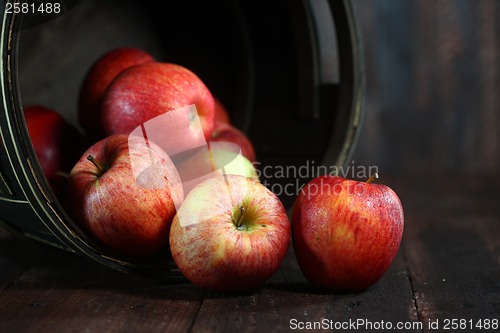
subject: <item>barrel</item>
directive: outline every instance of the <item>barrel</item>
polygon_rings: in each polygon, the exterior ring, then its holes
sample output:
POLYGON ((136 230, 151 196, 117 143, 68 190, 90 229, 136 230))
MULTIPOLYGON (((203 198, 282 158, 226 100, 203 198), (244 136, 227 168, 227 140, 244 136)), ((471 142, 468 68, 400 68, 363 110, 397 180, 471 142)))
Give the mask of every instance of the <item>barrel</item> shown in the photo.
POLYGON ((52 2, 59 10, 32 12, 40 7, 28 7, 27 12, 16 10, 10 1, 2 3, 1 51, 0 162, 0 224, 14 233, 78 254, 119 271, 158 277, 172 282, 185 279, 172 260, 162 255, 138 258, 115 254, 95 243, 72 220, 50 188, 35 154, 23 114, 23 107, 33 104, 47 105, 57 110, 71 123, 78 127, 76 116, 76 103, 79 86, 91 64, 102 54, 116 47, 131 46, 142 48, 158 59, 183 65, 197 74, 228 109, 234 125, 244 131, 254 144, 262 182, 278 195, 287 208, 291 208, 297 192, 305 182, 317 175, 314 170, 335 170, 349 165, 363 117, 364 89, 364 72, 362 43, 354 6, 350 0, 278 0, 274 1, 202 0, 172 1, 161 7, 154 1, 74 1, 52 2))

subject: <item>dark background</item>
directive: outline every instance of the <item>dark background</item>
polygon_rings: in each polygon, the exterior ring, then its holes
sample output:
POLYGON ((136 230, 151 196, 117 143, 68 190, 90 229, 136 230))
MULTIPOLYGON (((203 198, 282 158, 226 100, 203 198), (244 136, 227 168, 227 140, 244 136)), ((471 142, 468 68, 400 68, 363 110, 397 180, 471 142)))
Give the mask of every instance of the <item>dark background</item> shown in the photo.
POLYGON ((431 175, 472 174, 497 177, 500 165, 500 112, 498 102, 500 71, 498 67, 500 38, 500 1, 494 0, 464 1, 454 0, 355 0, 364 42, 367 78, 366 115, 354 158, 361 165, 378 165, 381 173, 403 173, 407 175, 431 175))

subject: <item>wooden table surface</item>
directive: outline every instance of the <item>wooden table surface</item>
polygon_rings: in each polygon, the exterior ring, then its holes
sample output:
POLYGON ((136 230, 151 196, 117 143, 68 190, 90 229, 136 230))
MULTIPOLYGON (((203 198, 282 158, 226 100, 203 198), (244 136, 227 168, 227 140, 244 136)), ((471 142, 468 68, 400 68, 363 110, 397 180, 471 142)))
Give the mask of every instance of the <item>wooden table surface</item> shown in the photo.
POLYGON ((405 228, 403 242, 396 258, 389 270, 374 286, 361 293, 336 294, 320 292, 306 282, 296 262, 292 249, 276 275, 256 292, 245 294, 227 294, 203 290, 188 282, 168 284, 158 280, 116 272, 81 257, 30 240, 18 238, 0 230, 0 332, 267 332, 288 331, 318 322, 333 328, 345 325, 336 332, 362 332, 371 326, 373 331, 428 332, 444 331, 446 325, 463 324, 468 332, 495 332, 500 318, 500 209, 498 192, 500 179, 461 176, 435 177, 386 177, 383 181, 398 192, 405 208, 405 228), (408 329, 395 329, 400 324, 407 325, 408 329), (430 325, 439 325, 439 330, 431 330, 430 325))

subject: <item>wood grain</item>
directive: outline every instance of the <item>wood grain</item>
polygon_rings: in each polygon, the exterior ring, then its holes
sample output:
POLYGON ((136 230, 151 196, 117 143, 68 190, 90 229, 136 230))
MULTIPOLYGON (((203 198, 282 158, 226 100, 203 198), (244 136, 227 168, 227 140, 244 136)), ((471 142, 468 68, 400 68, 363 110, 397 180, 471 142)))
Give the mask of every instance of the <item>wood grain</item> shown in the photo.
POLYGON ((360 18, 364 42, 367 71, 367 96, 366 119, 355 157, 360 163, 378 165, 389 172, 400 172, 424 174, 428 172, 476 172, 493 174, 500 166, 500 126, 498 96, 500 76, 498 47, 500 19, 500 3, 496 0, 472 1, 446 1, 423 0, 394 2, 389 0, 355 0, 360 18))
MULTIPOLYGON (((409 264, 410 276, 420 320, 426 322, 450 318, 451 314, 456 318, 476 321, 487 318, 497 318, 500 308, 500 287, 499 283, 500 273, 498 262, 500 251, 497 245, 493 247, 487 235, 499 232, 500 219, 491 217, 465 216, 460 217, 456 216, 438 219, 426 217, 417 220, 410 220, 407 235, 412 246, 405 248, 409 264), (413 226, 418 223, 418 227, 413 226)), ((498 237, 494 242, 498 244, 498 237)))

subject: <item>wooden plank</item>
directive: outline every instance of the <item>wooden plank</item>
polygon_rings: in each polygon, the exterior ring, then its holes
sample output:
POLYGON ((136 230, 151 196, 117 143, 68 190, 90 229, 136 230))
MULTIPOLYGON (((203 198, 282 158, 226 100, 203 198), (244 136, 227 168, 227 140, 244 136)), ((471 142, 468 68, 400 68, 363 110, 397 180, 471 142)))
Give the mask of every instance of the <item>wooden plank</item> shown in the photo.
MULTIPOLYGON (((434 217, 413 215, 406 230, 408 242, 411 246, 406 247, 405 254, 408 260, 412 286, 418 311, 419 319, 426 324, 424 332, 431 331, 428 326, 429 322, 439 321, 440 329, 444 329, 445 320, 450 319, 466 320, 465 325, 474 325, 481 320, 487 320, 500 319, 500 269, 499 261, 500 255, 500 218, 496 216, 488 216, 468 215, 462 216, 450 214, 446 217, 434 217)), ((471 331, 478 331, 478 327, 472 327, 471 331)))
POLYGON ((500 119, 498 111, 498 85, 500 81, 498 40, 499 32, 500 2, 496 0, 470 1, 446 1, 420 0, 416 1, 364 0, 354 0, 359 14, 365 50, 367 82, 366 90, 367 96, 366 115, 355 158, 379 165, 383 170, 400 171, 424 174, 429 170, 469 172, 496 172, 500 165, 500 119))
MULTIPOLYGON (((373 323, 388 322, 395 325, 400 322, 413 324, 417 319, 416 312, 404 259, 402 255, 398 255, 387 273, 373 286, 363 293, 334 294, 318 290, 308 283, 302 274, 291 249, 279 272, 259 290, 255 293, 243 294, 228 294, 212 292, 207 293, 193 327, 193 332, 260 332, 264 331, 277 332, 284 332, 309 323, 319 325, 338 325, 351 322, 360 319, 366 320, 365 324, 373 323)), ((348 331, 341 329, 336 331, 348 331)))
POLYGON ((392 187, 400 196, 406 215, 403 253, 407 262, 419 320, 424 323, 424 331, 429 331, 429 322, 440 321, 442 326, 445 319, 457 319, 472 320, 500 318, 500 221, 500 208, 498 204, 498 189, 500 185, 500 177, 479 176, 459 174, 440 174, 436 173, 420 177, 386 177, 384 182, 392 187))
POLYGON ((19 237, 15 237, 4 229, 0 227, 0 293, 15 281, 19 276, 33 265, 43 255, 45 248, 36 242, 19 237))
MULTIPOLYGON (((203 291, 190 284, 165 284, 160 280, 129 275, 114 271, 73 254, 56 249, 48 248, 44 256, 29 269, 25 271, 0 294, 0 332, 7 332, 73 332, 77 331, 98 332, 113 332, 117 331, 134 332, 145 330, 149 332, 178 331, 188 331, 203 296, 203 291)), ((13 260, 17 259, 25 264, 28 259, 21 257, 30 253, 18 246, 16 251, 7 255, 13 260)))
POLYGON ((500 186, 500 177, 496 175, 480 175, 444 173, 439 173, 416 176, 412 175, 396 176, 386 175, 383 171, 379 173, 378 182, 389 186, 398 193, 402 202, 405 214, 419 216, 448 217, 474 214, 485 216, 500 216, 500 207, 498 203, 498 190, 500 186))

